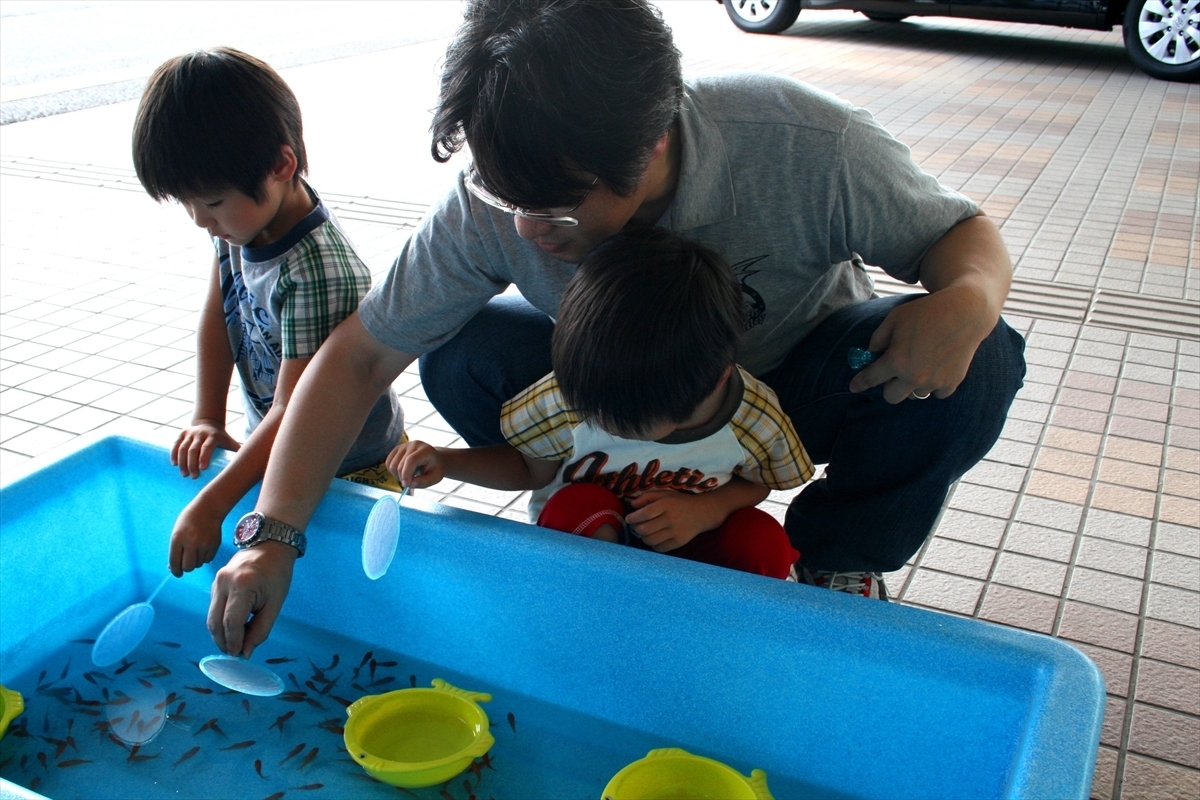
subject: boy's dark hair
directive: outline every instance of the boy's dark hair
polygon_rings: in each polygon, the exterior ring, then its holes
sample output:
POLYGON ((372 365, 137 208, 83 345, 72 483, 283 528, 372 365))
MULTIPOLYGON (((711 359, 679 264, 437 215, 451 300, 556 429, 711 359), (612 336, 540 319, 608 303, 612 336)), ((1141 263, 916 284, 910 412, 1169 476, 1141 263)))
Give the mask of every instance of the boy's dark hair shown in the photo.
POLYGON ((725 260, 714 251, 660 229, 642 229, 618 234, 602 242, 583 260, 565 290, 552 339, 552 364, 567 405, 614 434, 633 436, 656 424, 684 422, 716 388, 726 368, 736 362, 738 343, 743 326, 743 303, 740 286, 725 260))
POLYGON ((591 183, 579 173, 592 173, 617 195, 628 196, 637 188, 655 145, 675 121, 684 98, 680 54, 659 11, 644 0, 474 0, 465 11, 464 22, 446 53, 439 102, 431 129, 433 158, 442 163, 468 143, 476 169, 488 189, 503 200, 524 208, 547 208, 572 205, 582 197, 591 183))
POLYGON ((196 198, 210 192, 233 188, 260 202, 265 178, 280 161, 280 146, 290 145, 297 159, 296 178, 308 172, 299 105, 293 93, 280 76, 265 62, 232 48, 220 47, 178 56, 162 64, 150 78, 139 105, 133 132, 133 160, 138 177, 146 191, 156 200, 196 198))

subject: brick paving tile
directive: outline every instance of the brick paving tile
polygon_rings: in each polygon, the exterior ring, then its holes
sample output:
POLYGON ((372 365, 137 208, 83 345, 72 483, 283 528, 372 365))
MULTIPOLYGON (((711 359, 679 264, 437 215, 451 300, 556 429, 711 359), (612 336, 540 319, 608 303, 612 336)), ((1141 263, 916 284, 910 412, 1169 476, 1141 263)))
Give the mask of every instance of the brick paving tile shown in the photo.
POLYGON ((1066 563, 1070 561, 1076 538, 1073 534, 1023 523, 1013 523, 1004 542, 1004 550, 1008 552, 1019 553, 1041 559, 1066 563))
POLYGON ((1157 466, 1162 462, 1164 447, 1159 443, 1146 442, 1115 436, 1109 436, 1104 444, 1104 457, 1157 466))
POLYGON ((1036 469, 1030 472, 1026 488, 1027 494, 1082 506, 1086 501, 1091 488, 1091 481, 1036 469))
POLYGON ((1159 467, 1106 458, 1101 460, 1097 479, 1103 482, 1152 492, 1157 490, 1159 481, 1159 467))
POLYGON ((969 484, 959 484, 954 491, 950 501, 950 506, 961 510, 972 511, 1000 518, 1006 518, 1010 516, 1017 497, 1016 493, 985 487, 976 486, 969 484))
POLYGON ((1200 516, 1200 501, 1188 498, 1167 495, 1162 498, 1160 506, 1160 519, 1166 522, 1176 523, 1182 525, 1195 525, 1200 516))
POLYGON ((1132 546, 1110 540, 1084 536, 1081 540, 1077 560, 1076 565, 1142 580, 1145 576, 1145 567, 1148 553, 1146 549, 1132 546))
POLYGON ((1131 516, 1123 513, 1117 513, 1091 507, 1083 531, 1085 535, 1113 540, 1144 547, 1149 545, 1152 523, 1150 519, 1131 516))
POLYGON ((1135 702, 1128 746, 1131 751, 1193 768, 1200 768, 1200 718, 1135 702))
POLYGON ((1059 599, 1007 586, 992 584, 986 588, 978 618, 1019 628, 1048 634, 1052 632, 1059 599))
POLYGON ((946 538, 936 537, 930 543, 918 562, 923 567, 979 579, 987 578, 996 554, 994 550, 946 538))
POLYGON ((1131 754, 1125 760, 1121 797, 1125 800, 1193 800, 1200 795, 1200 772, 1160 761, 1131 754))
POLYGON ((1133 656, 1106 648, 1092 645, 1087 643, 1069 642, 1096 663, 1104 677, 1106 686, 1106 690, 1109 695, 1123 698, 1128 696, 1131 688, 1132 668, 1135 660, 1133 656))
POLYGON ((1083 509, 1076 505, 1038 497, 1023 497, 1013 519, 1023 522, 1070 532, 1075 532, 1078 528, 1083 509))
POLYGON ((1094 800, 1111 800, 1115 784, 1118 760, 1118 754, 1116 750, 1101 746, 1098 751, 1090 797, 1094 800))
POLYGON ((1170 586, 1150 583, 1146 613, 1148 617, 1194 628, 1200 628, 1200 597, 1196 593, 1170 586))
POLYGON ((1011 491, 1018 491, 1024 482, 1026 475, 1026 470, 1009 464, 993 461, 989 459, 981 462, 961 477, 963 482, 1011 491))
POLYGON ((1193 472, 1185 472, 1174 470, 1166 470, 1163 475, 1162 485, 1163 493, 1191 500, 1200 499, 1200 474, 1193 472))
POLYGON ((1166 441, 1167 428, 1166 423, 1126 416, 1114 416, 1110 418, 1108 430, 1112 435, 1155 443, 1162 443, 1166 441))
POLYGON ((1002 519, 955 509, 947 509, 942 516, 936 532, 937 538, 948 538, 993 548, 998 546, 1002 538, 1007 522, 1002 519))
POLYGON ((1105 703, 1100 740, 1101 745, 1106 745, 1114 747, 1119 747, 1122 741, 1125 717, 1127 712, 1127 701, 1123 698, 1109 695, 1105 699, 1105 703))
POLYGON ((1152 492, 1139 490, 1122 485, 1103 483, 1096 485, 1091 502, 1095 508, 1124 512, 1144 517, 1148 519, 1153 517, 1156 503, 1156 495, 1152 492))
POLYGON ((1057 634, 1066 639, 1089 643, 1129 653, 1134 653, 1138 626, 1137 616, 1122 613, 1109 609, 1068 600, 1065 605, 1057 634))
MULTIPOLYGON (((1126 397, 1158 403, 1167 404, 1171 403, 1171 389, 1166 386, 1129 379, 1123 379, 1115 390, 1121 399, 1126 397)), ((1178 396, 1174 403, 1180 403, 1178 396)))
MULTIPOLYGON (((1092 373, 1076 372, 1072 371, 1067 374, 1063 385, 1071 389, 1083 390, 1089 393, 1097 393, 1109 398, 1111 404, 1111 395, 1117 384, 1117 379, 1110 376, 1097 375, 1092 373)), ((1106 410, 1109 405, 1105 405, 1106 410)))
POLYGON ((1056 561, 1049 561, 1009 552, 1003 552, 998 560, 992 580, 1000 584, 1058 597, 1062 591, 1063 585, 1067 572, 1067 565, 1056 561))
POLYGON ((1154 619, 1146 619, 1140 650, 1141 657, 1174 664, 1193 669, 1200 670, 1200 633, 1192 628, 1154 619))
POLYGON ((918 569, 904 595, 905 602, 968 616, 974 614, 984 583, 959 576, 926 569, 918 569))
POLYGON ((1038 454, 1034 465, 1037 469, 1083 479, 1091 479, 1095 470, 1096 457, 1086 454, 1047 447, 1043 447, 1038 454))
POLYGON ((1108 422, 1108 417, 1106 413, 1063 406, 1054 407, 1051 419, 1054 425, 1077 430, 1099 434, 1106 430, 1108 422))
POLYGON ((1189 555, 1193 558, 1200 558, 1200 536, 1196 536, 1196 531, 1194 525, 1179 525, 1167 522, 1159 522, 1157 532, 1154 536, 1154 550, 1183 555, 1189 555))
POLYGON ((1200 714, 1200 671, 1168 663, 1142 658, 1139 664, 1135 697, 1137 701, 1168 708, 1196 716, 1200 714))
POLYGON ((1151 581, 1193 591, 1200 591, 1200 559, 1168 552, 1160 552, 1154 553, 1151 581))
POLYGON ((1081 567, 1072 570, 1067 595, 1071 599, 1134 614, 1138 613, 1141 608, 1143 581, 1111 574, 1081 567))

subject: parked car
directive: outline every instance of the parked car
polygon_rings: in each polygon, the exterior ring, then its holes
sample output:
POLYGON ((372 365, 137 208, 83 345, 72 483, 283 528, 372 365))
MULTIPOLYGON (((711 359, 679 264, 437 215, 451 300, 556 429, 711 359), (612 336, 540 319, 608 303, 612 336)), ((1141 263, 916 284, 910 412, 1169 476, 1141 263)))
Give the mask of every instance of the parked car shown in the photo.
POLYGON ((1122 24, 1126 49, 1133 63, 1151 76, 1165 80, 1194 81, 1200 78, 1200 0, 941 0, 764 0, 717 0, 724 3, 729 18, 742 30, 758 33, 778 33, 790 27, 803 9, 847 9, 862 13, 870 19, 885 22, 896 22, 910 16, 941 16, 1056 25, 1066 27, 1110 31, 1114 25, 1122 24))

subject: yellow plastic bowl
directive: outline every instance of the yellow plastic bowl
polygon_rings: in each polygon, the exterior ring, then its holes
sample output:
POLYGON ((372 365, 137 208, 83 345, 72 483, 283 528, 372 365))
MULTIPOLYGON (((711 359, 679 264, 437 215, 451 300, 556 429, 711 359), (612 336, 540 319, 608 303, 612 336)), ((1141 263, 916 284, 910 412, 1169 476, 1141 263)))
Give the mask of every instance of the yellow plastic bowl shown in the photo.
POLYGON ((612 778, 603 791, 602 800, 772 800, 763 770, 755 769, 748 778, 718 761, 691 754, 677 747, 651 750, 647 756, 626 766, 612 778))
POLYGON ((0 686, 0 736, 3 736, 12 720, 24 711, 24 702, 21 694, 13 690, 0 686))
POLYGON ((477 703, 491 701, 491 695, 458 689, 441 679, 433 679, 431 689, 415 688, 362 697, 347 708, 348 720, 344 730, 345 746, 354 760, 376 779, 402 788, 420 788, 442 783, 464 771, 476 758, 486 753, 494 743, 486 713, 477 703))

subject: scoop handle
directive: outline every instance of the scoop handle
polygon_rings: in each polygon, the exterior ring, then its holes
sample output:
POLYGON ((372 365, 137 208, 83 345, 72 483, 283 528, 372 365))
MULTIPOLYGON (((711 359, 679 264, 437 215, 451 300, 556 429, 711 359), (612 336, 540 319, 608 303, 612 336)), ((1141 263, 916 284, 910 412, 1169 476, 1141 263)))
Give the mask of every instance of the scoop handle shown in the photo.
POLYGON ((145 604, 151 604, 157 595, 165 586, 172 577, 169 573, 160 583, 150 595, 145 604))

